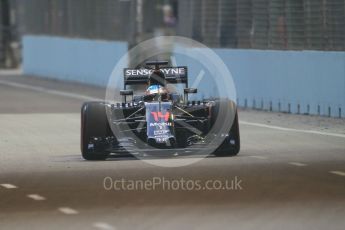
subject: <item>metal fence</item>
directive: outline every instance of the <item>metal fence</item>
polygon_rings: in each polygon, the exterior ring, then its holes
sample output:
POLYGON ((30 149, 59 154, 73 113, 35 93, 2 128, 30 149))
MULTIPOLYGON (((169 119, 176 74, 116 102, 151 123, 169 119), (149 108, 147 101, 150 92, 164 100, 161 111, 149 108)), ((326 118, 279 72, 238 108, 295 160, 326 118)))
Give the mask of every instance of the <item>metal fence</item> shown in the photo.
POLYGON ((211 46, 216 47, 248 48, 267 49, 288 49, 339 50, 345 50, 345 0, 191 0, 187 1, 179 1, 179 11, 193 23, 184 23, 185 18, 180 18, 179 31, 183 34, 188 35, 211 46), (191 12, 195 12, 197 16, 193 18, 187 16, 191 12))
MULTIPOLYGON (((124 40, 129 37, 129 29, 133 26, 130 19, 130 2, 115 0, 14 0, 18 10, 18 29, 23 34, 38 34, 55 35, 73 37, 82 37, 96 39, 103 39, 114 40, 112 39, 124 40)), ((133 13, 131 15, 136 16, 133 13)))
POLYGON ((18 19, 17 23, 20 34, 43 34, 98 39, 121 40, 129 41, 132 45, 141 40, 154 36, 159 31, 167 28, 177 34, 193 38, 212 47, 247 48, 260 49, 298 50, 302 49, 311 50, 345 50, 345 0, 11 0, 12 4, 16 5, 18 19), (177 22, 167 25, 165 21, 164 5, 171 5, 177 22))

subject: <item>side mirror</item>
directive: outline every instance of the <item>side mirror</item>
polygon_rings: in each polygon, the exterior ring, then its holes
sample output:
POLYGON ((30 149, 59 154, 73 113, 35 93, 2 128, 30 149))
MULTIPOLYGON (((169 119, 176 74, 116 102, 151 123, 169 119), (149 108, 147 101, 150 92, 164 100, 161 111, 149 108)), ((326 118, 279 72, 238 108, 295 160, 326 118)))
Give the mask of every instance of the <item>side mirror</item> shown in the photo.
POLYGON ((197 93, 197 89, 195 88, 185 88, 184 91, 185 94, 196 94, 197 93))
POLYGON ((133 95, 133 90, 120 90, 120 95, 125 96, 129 96, 133 95))
POLYGON ((123 99, 126 104, 127 101, 127 96, 132 96, 132 101, 133 99, 133 90, 120 90, 120 95, 123 96, 123 99))
POLYGON ((184 91, 184 102, 187 102, 188 100, 188 95, 191 94, 195 94, 197 93, 197 89, 195 88, 185 88, 184 91))

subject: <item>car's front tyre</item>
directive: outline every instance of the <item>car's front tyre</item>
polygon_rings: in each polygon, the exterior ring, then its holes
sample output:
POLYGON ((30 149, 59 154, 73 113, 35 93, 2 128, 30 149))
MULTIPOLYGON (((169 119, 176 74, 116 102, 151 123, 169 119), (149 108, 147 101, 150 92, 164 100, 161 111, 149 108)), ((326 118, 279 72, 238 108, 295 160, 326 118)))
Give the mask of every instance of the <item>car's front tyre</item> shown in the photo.
POLYGON ((224 100, 217 100, 213 106, 211 110, 211 124, 213 125, 215 124, 217 119, 222 120, 220 121, 224 121, 229 118, 223 116, 229 116, 229 114, 224 115, 219 113, 221 105, 224 109, 228 111, 232 111, 231 113, 233 117, 233 121, 230 130, 225 133, 226 137, 225 138, 220 145, 213 153, 214 155, 219 157, 234 156, 238 154, 240 150, 240 138, 239 123, 238 116, 237 107, 234 102, 227 100, 222 99, 224 100))
POLYGON ((107 117, 106 112, 105 104, 101 102, 88 102, 83 104, 81 111, 81 149, 82 157, 87 160, 105 160, 108 156, 110 154, 106 149, 101 146, 94 146, 90 141, 94 138, 106 138, 109 134, 110 129, 107 117))
POLYGON ((232 125, 231 129, 227 136, 222 143, 217 149, 214 153, 215 156, 220 157, 235 156, 239 153, 240 149, 240 138, 239 129, 238 114, 236 110, 235 118, 232 125))

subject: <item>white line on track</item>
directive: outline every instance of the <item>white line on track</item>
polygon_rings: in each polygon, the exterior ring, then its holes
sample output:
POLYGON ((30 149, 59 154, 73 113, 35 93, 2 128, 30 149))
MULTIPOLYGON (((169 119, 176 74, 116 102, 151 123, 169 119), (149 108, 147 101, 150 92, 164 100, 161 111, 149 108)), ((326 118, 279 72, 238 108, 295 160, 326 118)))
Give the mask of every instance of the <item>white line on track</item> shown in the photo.
POLYGON ((70 93, 62 91, 50 89, 42 87, 40 87, 24 84, 12 82, 10 81, 0 80, 0 84, 8 86, 14 87, 31 90, 39 92, 47 93, 55 95, 67 97, 77 99, 83 100, 94 101, 104 100, 104 97, 103 99, 91 97, 79 94, 74 93, 70 93))
POLYGON ((46 200, 46 198, 40 195, 36 194, 28 194, 27 197, 32 199, 36 201, 41 201, 46 200))
POLYGON ((74 215, 79 213, 79 212, 71 208, 67 207, 61 207, 57 209, 59 210, 59 211, 67 215, 74 215))
POLYGON ((7 189, 13 189, 18 188, 18 187, 12 184, 0 184, 1 186, 7 189))
POLYGON ((113 230, 117 229, 109 224, 102 222, 97 222, 93 224, 93 228, 94 227, 98 229, 107 230, 113 230))
POLYGON ((289 162, 288 164, 300 167, 306 166, 308 165, 303 163, 297 162, 289 162))
POLYGON ((267 159, 267 157, 261 156, 249 156, 249 157, 263 160, 266 159, 267 159))
POLYGON ((245 125, 247 125, 259 127, 273 129, 283 131, 296 132, 310 134, 315 134, 319 135, 336 137, 345 138, 345 134, 330 133, 317 131, 309 130, 301 130, 297 129, 287 128, 276 126, 268 125, 259 123, 255 123, 243 121, 241 121, 238 123, 245 125))
POLYGON ((339 171, 330 171, 330 173, 340 176, 344 176, 345 178, 345 172, 339 171))
MULTIPOLYGON (((0 84, 8 86, 14 87, 31 90, 41 92, 72 98, 77 99, 89 101, 94 101, 105 100, 100 98, 91 97, 84 95, 74 93, 70 93, 63 91, 55 90, 42 87, 33 86, 31 85, 18 83, 4 80, 0 80, 0 84)), ((273 129, 282 131, 297 132, 301 133, 314 134, 328 136, 336 137, 345 138, 345 134, 330 133, 310 130, 302 130, 282 127, 269 125, 258 123, 248 122, 244 121, 240 121, 240 124, 248 125, 265 128, 273 129)), ((204 73, 201 72, 197 78, 197 79, 196 83, 200 82, 204 74, 204 73)))

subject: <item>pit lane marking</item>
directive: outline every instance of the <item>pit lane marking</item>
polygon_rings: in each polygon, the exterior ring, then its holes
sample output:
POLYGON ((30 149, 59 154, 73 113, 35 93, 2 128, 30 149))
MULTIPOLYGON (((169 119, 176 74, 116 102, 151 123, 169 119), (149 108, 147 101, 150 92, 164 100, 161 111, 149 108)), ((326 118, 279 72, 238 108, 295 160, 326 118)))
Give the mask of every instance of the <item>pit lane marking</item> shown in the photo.
POLYGON ((249 157, 263 160, 267 159, 267 157, 261 156, 249 156, 249 157))
POLYGON ((286 128, 277 126, 268 125, 259 123, 255 123, 243 121, 240 121, 239 123, 244 125, 257 126, 255 127, 267 128, 282 131, 294 132, 310 134, 314 134, 326 136, 336 137, 345 138, 345 134, 332 133, 324 132, 309 130, 303 130, 290 128, 286 128))
POLYGON ((107 230, 115 230, 116 228, 109 224, 104 222, 97 222, 93 224, 93 228, 94 227, 98 229, 107 230))
POLYGON ((12 184, 6 184, 8 183, 4 184, 0 184, 1 186, 7 189, 14 189, 18 188, 18 187, 12 184))
POLYGON ((299 167, 303 167, 308 165, 303 163, 297 162, 289 162, 288 164, 299 167))
POLYGON ((38 194, 28 194, 27 197, 36 201, 41 201, 46 200, 46 198, 38 194))
POLYGON ((102 100, 99 98, 91 97, 84 95, 74 93, 70 93, 62 91, 50 89, 43 87, 31 86, 33 85, 17 83, 9 81, 4 80, 0 80, 0 84, 12 87, 20 88, 34 91, 46 93, 55 95, 67 97, 76 99, 85 100, 102 100))
POLYGON ((345 178, 345 172, 339 171, 330 171, 330 173, 340 176, 344 176, 345 178))
POLYGON ((78 211, 68 207, 62 207, 58 208, 59 211, 67 215, 75 215, 79 213, 78 211))

